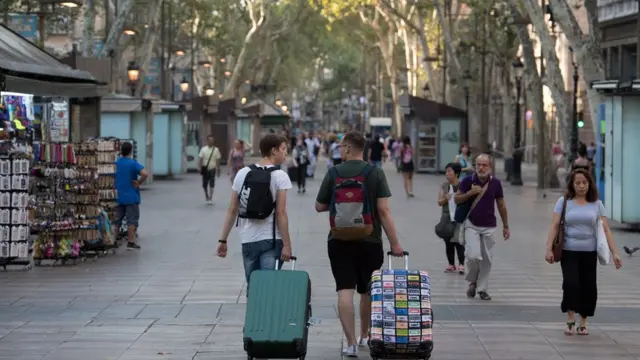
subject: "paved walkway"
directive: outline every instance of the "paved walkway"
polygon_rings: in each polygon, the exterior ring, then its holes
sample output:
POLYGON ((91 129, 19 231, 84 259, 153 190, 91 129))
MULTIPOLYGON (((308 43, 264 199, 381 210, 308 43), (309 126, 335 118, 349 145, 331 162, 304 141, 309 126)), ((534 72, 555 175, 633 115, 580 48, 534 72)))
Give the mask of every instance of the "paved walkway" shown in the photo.
MULTIPOLYGON (((186 175, 181 180, 157 181, 143 195, 140 237, 141 251, 120 253, 72 267, 43 267, 24 272, 0 273, 0 359, 25 360, 119 359, 123 360, 173 359, 222 360, 245 359, 241 337, 245 305, 243 273, 237 236, 232 233, 229 258, 219 259, 214 256, 221 224, 227 207, 230 185, 226 178, 218 182, 214 206, 204 205, 197 175, 186 175)), ((492 302, 465 298, 466 284, 461 276, 442 273, 446 263, 443 243, 433 235, 433 227, 440 216, 434 200, 441 177, 425 175, 415 179, 415 199, 404 198, 400 177, 388 168, 387 173, 394 197, 391 203, 404 248, 411 252, 411 265, 432 273, 436 342, 433 360, 524 359, 640 359, 640 317, 640 258, 625 258, 623 270, 599 267, 599 307, 588 337, 565 337, 562 332, 564 318, 559 309, 561 276, 558 267, 543 262, 544 244, 554 199, 537 199, 535 188, 506 188, 513 240, 496 245, 491 287, 492 302)), ((308 360, 340 360, 341 332, 335 308, 335 292, 326 254, 327 215, 313 212, 313 203, 319 180, 311 181, 307 195, 290 194, 288 203, 295 254, 300 257, 299 268, 310 273, 313 285, 313 313, 324 321, 311 329, 308 360)), ((615 233, 619 244, 639 243, 635 234, 615 233)), ((369 358, 363 351, 361 358, 369 358)))

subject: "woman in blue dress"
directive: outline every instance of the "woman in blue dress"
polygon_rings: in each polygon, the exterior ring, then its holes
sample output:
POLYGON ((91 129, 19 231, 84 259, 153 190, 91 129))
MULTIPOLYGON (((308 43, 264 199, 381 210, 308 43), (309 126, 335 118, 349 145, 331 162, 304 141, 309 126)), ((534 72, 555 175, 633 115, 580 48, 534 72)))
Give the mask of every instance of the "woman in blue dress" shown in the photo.
POLYGON ((459 151, 459 155, 456 155, 455 162, 461 166, 461 170, 460 179, 473 174, 474 170, 471 158, 470 150, 467 144, 462 144, 459 151))

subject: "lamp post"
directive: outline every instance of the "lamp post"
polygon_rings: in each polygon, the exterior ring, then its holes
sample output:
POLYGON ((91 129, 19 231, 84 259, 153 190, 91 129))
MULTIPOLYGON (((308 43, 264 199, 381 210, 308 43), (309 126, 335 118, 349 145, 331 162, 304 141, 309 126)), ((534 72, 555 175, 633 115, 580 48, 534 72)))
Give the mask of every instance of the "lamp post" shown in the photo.
POLYGON ((184 101, 186 100, 186 96, 189 89, 189 83, 184 75, 179 85, 183 95, 182 100, 184 101))
POLYGON ((512 63, 515 73, 516 96, 515 113, 515 124, 514 128, 515 134, 514 138, 513 161, 511 181, 511 185, 518 186, 522 186, 523 184, 521 173, 522 151, 520 148, 521 144, 521 127, 520 104, 522 81, 522 77, 524 69, 524 65, 519 58, 512 63))
POLYGON ((469 132, 470 127, 469 120, 469 105, 470 93, 469 84, 471 77, 469 70, 465 70, 463 76, 463 87, 465 99, 465 119, 466 123, 464 129, 463 137, 465 142, 469 143, 470 139, 469 138, 470 130, 469 132))
POLYGON ((82 0, 70 0, 66 1, 52 0, 44 0, 40 2, 40 8, 37 13, 38 19, 38 27, 40 47, 44 50, 46 37, 46 29, 45 24, 46 16, 54 13, 56 5, 66 8, 73 9, 80 7, 84 4, 82 0), (47 11, 42 8, 46 5, 51 5, 51 10, 47 11))
POLYGON ((570 155, 569 159, 570 165, 577 158, 578 144, 579 139, 578 130, 578 79, 579 81, 578 66, 574 60, 573 65, 574 74, 573 72, 573 109, 571 129, 570 148, 570 155))
POLYGON ((135 97, 136 88, 138 84, 140 71, 139 67, 134 61, 130 61, 128 65, 127 70, 128 83, 130 87, 131 92, 131 96, 135 97))

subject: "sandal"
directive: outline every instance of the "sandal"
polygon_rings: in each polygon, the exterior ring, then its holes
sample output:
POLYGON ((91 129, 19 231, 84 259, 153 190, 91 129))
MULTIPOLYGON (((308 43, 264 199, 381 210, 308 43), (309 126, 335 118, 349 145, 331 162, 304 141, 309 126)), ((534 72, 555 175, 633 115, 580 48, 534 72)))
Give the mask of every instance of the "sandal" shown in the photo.
POLYGON ((575 321, 571 322, 567 322, 566 325, 564 332, 564 334, 568 336, 572 336, 574 333, 575 321))
POLYGON ((586 326, 581 325, 577 327, 577 335, 581 335, 584 336, 589 335, 589 333, 586 326))
POLYGON ((452 273, 456 272, 456 267, 454 265, 450 265, 443 271, 446 273, 452 273))

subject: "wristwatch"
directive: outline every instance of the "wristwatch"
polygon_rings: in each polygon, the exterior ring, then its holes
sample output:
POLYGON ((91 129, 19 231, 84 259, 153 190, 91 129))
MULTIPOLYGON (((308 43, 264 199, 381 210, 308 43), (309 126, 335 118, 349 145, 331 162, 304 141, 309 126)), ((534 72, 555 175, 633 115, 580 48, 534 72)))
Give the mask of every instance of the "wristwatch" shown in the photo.
POLYGON ((227 240, 222 240, 221 238, 218 242, 222 244, 227 244, 227 240))

